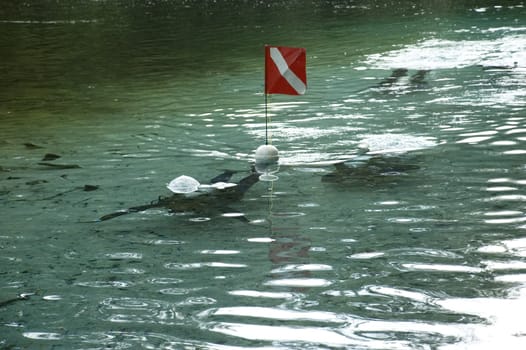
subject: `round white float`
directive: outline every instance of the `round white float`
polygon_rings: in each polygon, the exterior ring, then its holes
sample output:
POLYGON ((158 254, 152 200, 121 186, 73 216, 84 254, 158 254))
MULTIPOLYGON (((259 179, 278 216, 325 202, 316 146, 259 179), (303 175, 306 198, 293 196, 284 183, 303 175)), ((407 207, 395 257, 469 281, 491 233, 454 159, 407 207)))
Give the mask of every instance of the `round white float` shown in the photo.
POLYGON ((255 167, 257 172, 263 174, 260 176, 260 180, 265 181, 274 181, 278 179, 278 177, 272 174, 275 173, 279 170, 279 163, 278 165, 279 156, 277 148, 271 145, 262 145, 257 148, 255 155, 255 167))
POLYGON ((277 163, 279 159, 278 151, 277 148, 271 145, 262 145, 257 148, 257 149, 255 153, 255 159, 256 165, 261 164, 268 164, 277 163))

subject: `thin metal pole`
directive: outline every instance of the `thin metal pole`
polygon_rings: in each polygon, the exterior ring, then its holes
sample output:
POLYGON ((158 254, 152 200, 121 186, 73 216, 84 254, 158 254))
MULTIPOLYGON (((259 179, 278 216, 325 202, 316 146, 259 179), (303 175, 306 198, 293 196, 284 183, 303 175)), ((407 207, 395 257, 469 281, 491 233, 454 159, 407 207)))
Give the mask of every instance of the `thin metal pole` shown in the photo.
POLYGON ((267 61, 267 53, 269 49, 268 45, 265 45, 264 50, 264 54, 265 60, 264 65, 265 69, 264 74, 264 80, 265 84, 264 88, 265 102, 265 145, 268 145, 268 105, 267 107, 268 101, 268 97, 267 90, 268 92, 267 85, 267 74, 268 70, 267 61))
POLYGON ((268 145, 268 113, 267 109, 268 109, 267 105, 268 95, 269 94, 265 93, 265 145, 268 145))

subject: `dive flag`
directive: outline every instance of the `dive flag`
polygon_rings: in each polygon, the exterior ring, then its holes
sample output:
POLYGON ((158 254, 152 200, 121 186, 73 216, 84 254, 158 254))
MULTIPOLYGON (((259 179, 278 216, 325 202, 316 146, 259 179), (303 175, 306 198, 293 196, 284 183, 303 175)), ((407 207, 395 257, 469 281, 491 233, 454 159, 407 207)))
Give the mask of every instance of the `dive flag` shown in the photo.
POLYGON ((306 89, 306 50, 303 48, 298 48, 274 46, 265 46, 265 94, 278 94, 301 95, 305 93, 306 89))

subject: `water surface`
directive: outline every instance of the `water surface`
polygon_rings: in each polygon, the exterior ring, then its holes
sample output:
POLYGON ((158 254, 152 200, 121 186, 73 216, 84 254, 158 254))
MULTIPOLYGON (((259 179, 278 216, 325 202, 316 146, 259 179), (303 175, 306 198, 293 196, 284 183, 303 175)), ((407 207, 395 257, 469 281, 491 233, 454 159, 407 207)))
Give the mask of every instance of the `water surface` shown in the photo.
POLYGON ((224 2, 195 1, 155 2, 120 1, 26 2, 8 1, 0 11, 0 67, 3 79, 0 85, 0 223, 0 345, 5 348, 284 349, 493 349, 504 344, 507 349, 523 349, 526 343, 523 317, 518 311, 525 307, 526 253, 524 202, 526 137, 525 104, 526 47, 525 4, 519 1, 498 5, 477 1, 403 2, 392 1, 224 2), (169 193, 165 185, 180 174, 191 176, 205 183, 228 168, 236 171, 234 182, 249 174, 254 149, 265 142, 263 83, 263 44, 299 46, 307 48, 308 90, 305 96, 270 96, 271 141, 280 151, 279 181, 255 184, 240 201, 226 205, 214 202, 207 211, 172 213, 158 208, 101 222, 92 221, 115 210, 147 203, 169 193), (368 160, 358 157, 358 144, 366 138, 372 148, 403 148, 368 160), (346 168, 337 170, 330 162, 350 158, 346 168), (47 153, 58 155, 59 159, 42 161, 47 153), (73 165, 59 169, 48 164, 73 165))

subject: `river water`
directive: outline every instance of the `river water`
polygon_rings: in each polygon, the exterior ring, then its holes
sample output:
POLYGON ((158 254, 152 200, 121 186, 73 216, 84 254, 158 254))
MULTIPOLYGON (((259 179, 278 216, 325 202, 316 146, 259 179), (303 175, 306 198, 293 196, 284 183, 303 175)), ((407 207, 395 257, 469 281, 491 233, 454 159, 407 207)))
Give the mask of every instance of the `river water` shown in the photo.
POLYGON ((430 1, 77 1, 4 1, 0 13, 0 253, 0 347, 8 349, 406 349, 525 349, 526 343, 524 309, 526 305, 526 4, 519 1, 430 1), (160 207, 99 222, 97 218, 117 210, 143 204, 169 194, 165 184, 183 173, 205 183, 226 169, 235 170, 232 182, 248 176, 255 149, 265 142, 263 79, 263 48, 265 44, 306 47, 308 88, 305 96, 271 95, 269 100, 270 140, 281 151, 277 182, 256 182, 238 202, 212 201, 206 206, 172 213, 160 207), (358 145, 366 139, 371 155, 358 156, 358 145), (339 160, 349 160, 344 167, 330 165, 339 160))

